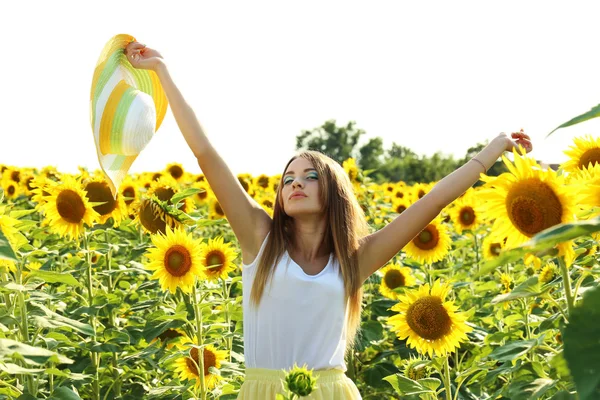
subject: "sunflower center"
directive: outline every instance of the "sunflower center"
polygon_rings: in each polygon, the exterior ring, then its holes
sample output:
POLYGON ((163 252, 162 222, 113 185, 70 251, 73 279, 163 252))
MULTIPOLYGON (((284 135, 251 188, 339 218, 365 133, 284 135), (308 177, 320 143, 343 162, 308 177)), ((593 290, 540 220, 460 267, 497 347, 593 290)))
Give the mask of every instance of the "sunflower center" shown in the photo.
MULTIPOLYGON (((197 348, 193 348, 190 352, 190 357, 186 359, 188 369, 198 376, 199 376, 197 365, 199 366, 199 351, 197 348)), ((211 351, 205 348, 203 352, 204 368, 204 375, 207 376, 209 375, 209 367, 216 367, 216 355, 211 351)))
POLYGON ((257 182, 258 186, 262 187, 266 189, 268 187, 269 183, 269 179, 267 176, 263 175, 262 175, 258 178, 257 182))
POLYGON ((402 192, 396 192, 396 198, 402 198, 404 197, 404 193, 402 192))
POLYGON ((225 257, 222 252, 218 251, 210 251, 206 256, 206 264, 208 269, 210 273, 215 274, 221 271, 225 263, 225 257))
POLYGON ((179 277, 185 275, 190 269, 192 264, 191 259, 191 255, 187 249, 183 246, 177 244, 170 247, 166 252, 164 257, 164 261, 165 269, 173 276, 179 277))
POLYGON ((588 150, 580 157, 579 163, 579 167, 580 169, 590 167, 598 163, 600 163, 600 148, 592 148, 588 150))
POLYGON ((18 183, 20 182, 20 171, 13 171, 11 174, 11 180, 18 183))
POLYGON ((159 339, 163 341, 176 338, 182 336, 183 336, 182 333, 179 332, 174 329, 170 329, 170 328, 158 336, 159 339))
POLYGON ((541 231, 560 223, 562 218, 562 204, 551 187, 537 179, 528 179, 515 184, 510 190, 506 198, 506 205, 509 217, 512 223, 520 232, 529 237, 533 236, 541 231))
POLYGON ((404 205, 399 205, 396 207, 396 211, 399 215, 400 214, 406 210, 406 206, 404 205))
POLYGON ((436 340, 442 338, 450 332, 452 327, 452 322, 447 312, 438 296, 428 296, 417 299, 408 309, 406 316, 407 323, 411 329, 421 337, 427 340, 436 340))
POLYGON ((203 190, 203 191, 197 193, 197 197, 201 200, 205 200, 206 199, 208 195, 208 191, 207 190, 203 190))
POLYGON ((384 281, 387 287, 391 289, 396 289, 394 288, 405 286, 405 278, 403 274, 399 271, 397 270, 390 270, 385 274, 384 281))
POLYGON ((166 229, 166 222, 161 219, 159 215, 155 213, 151 204, 150 200, 143 200, 139 212, 139 219, 141 223, 149 232, 154 233, 158 232, 165 233, 166 229))
POLYGON ((501 250, 501 244, 499 243, 492 243, 490 246, 490 253, 496 256, 497 256, 500 254, 501 250))
POLYGON ((105 204, 97 205, 92 208, 101 215, 108 215, 116 208, 117 204, 116 200, 113 198, 111 190, 106 182, 91 182, 86 185, 85 189, 87 194, 86 196, 90 202, 102 202, 105 204))
POLYGON ((418 198, 420 199, 426 194, 424 190, 420 189, 418 193, 418 198))
POLYGON ((15 194, 16 190, 15 186, 11 184, 12 185, 9 185, 7 190, 9 195, 11 196, 15 194))
POLYGON ((262 203, 265 206, 269 208, 273 208, 273 202, 271 200, 265 199, 267 200, 263 200, 262 203))
POLYGON ((159 189, 158 187, 154 193, 160 201, 167 201, 171 199, 175 193, 173 189, 168 187, 160 187, 159 189))
POLYGON ((177 180, 178 179, 182 176, 184 171, 183 170, 180 166, 174 165, 170 167, 168 171, 173 178, 177 180))
POLYGON ((32 177, 28 177, 26 181, 26 186, 29 191, 34 190, 34 187, 32 185, 34 178, 32 177))
POLYGON ((475 213, 472 207, 468 206, 461 208, 460 215, 460 220, 463 225, 472 225, 475 220, 475 213))
POLYGON ((244 178, 238 177, 238 180, 246 192, 250 191, 249 190, 249 184, 244 178))
POLYGON ((80 223, 85 213, 85 205, 81 197, 75 191, 68 189, 61 191, 56 200, 56 204, 57 210, 62 219, 63 219, 70 223, 80 223))
POLYGON ((412 241, 419 249, 424 250, 430 250, 436 247, 436 246, 439 241, 439 234, 437 230, 434 226, 430 224, 412 241))
POLYGON ((215 202, 215 212, 219 215, 224 216, 224 212, 221 207, 219 203, 220 202, 215 202))
POLYGON ((129 186, 124 189, 123 189, 122 193, 123 197, 130 198, 124 200, 127 205, 129 205, 134 201, 135 195, 135 189, 131 186, 129 186))

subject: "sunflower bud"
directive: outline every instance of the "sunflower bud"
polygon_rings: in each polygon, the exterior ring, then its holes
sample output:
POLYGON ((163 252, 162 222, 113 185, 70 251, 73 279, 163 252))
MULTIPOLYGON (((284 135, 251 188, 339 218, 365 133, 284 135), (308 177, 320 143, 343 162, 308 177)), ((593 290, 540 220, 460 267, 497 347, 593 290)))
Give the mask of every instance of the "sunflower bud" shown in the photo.
POLYGON ((299 396, 308 396, 312 391, 316 389, 316 379, 312 375, 312 370, 308 370, 304 364, 303 367, 298 367, 295 363, 294 366, 288 373, 286 370, 285 385, 286 389, 290 391, 290 392, 299 396))

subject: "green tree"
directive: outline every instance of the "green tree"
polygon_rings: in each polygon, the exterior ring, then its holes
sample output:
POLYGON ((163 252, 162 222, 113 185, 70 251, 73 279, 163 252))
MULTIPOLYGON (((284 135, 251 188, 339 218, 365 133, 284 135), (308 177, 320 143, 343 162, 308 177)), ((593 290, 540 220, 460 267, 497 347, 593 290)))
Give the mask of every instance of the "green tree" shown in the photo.
POLYGON ((335 120, 328 120, 320 127, 309 130, 304 130, 301 134, 296 137, 296 150, 301 150, 306 149, 319 151, 327 155, 341 164, 346 159, 356 156, 355 148, 361 136, 365 134, 364 130, 355 127, 355 123, 353 120, 344 126, 337 126, 335 120))
POLYGON ((383 145, 383 141, 380 137, 376 137, 370 139, 366 144, 362 146, 359 150, 358 165, 359 163, 360 168, 364 170, 379 169, 383 163, 383 158, 384 152, 383 145))

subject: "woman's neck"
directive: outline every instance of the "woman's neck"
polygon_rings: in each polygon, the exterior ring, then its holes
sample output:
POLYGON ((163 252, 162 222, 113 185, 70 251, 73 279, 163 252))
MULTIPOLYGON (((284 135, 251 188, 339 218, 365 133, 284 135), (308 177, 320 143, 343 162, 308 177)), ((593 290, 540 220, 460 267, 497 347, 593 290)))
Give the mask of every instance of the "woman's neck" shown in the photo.
POLYGON ((332 250, 329 246, 328 241, 324 239, 327 232, 327 227, 325 218, 317 218, 309 220, 301 220, 295 219, 293 226, 293 237, 290 252, 297 257, 304 261, 311 262, 324 257, 328 257, 332 250))

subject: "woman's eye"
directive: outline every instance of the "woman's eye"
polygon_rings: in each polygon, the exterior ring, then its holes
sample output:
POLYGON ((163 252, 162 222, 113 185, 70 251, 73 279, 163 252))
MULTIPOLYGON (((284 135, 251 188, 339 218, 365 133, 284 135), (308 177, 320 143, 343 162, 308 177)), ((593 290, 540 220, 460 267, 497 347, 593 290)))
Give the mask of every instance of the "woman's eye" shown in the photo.
POLYGON ((283 182, 284 184, 285 185, 286 185, 292 182, 294 180, 291 178, 286 178, 286 180, 285 178, 283 182))
POLYGON ((315 174, 311 174, 307 176, 307 179, 318 179, 318 176, 315 174))

